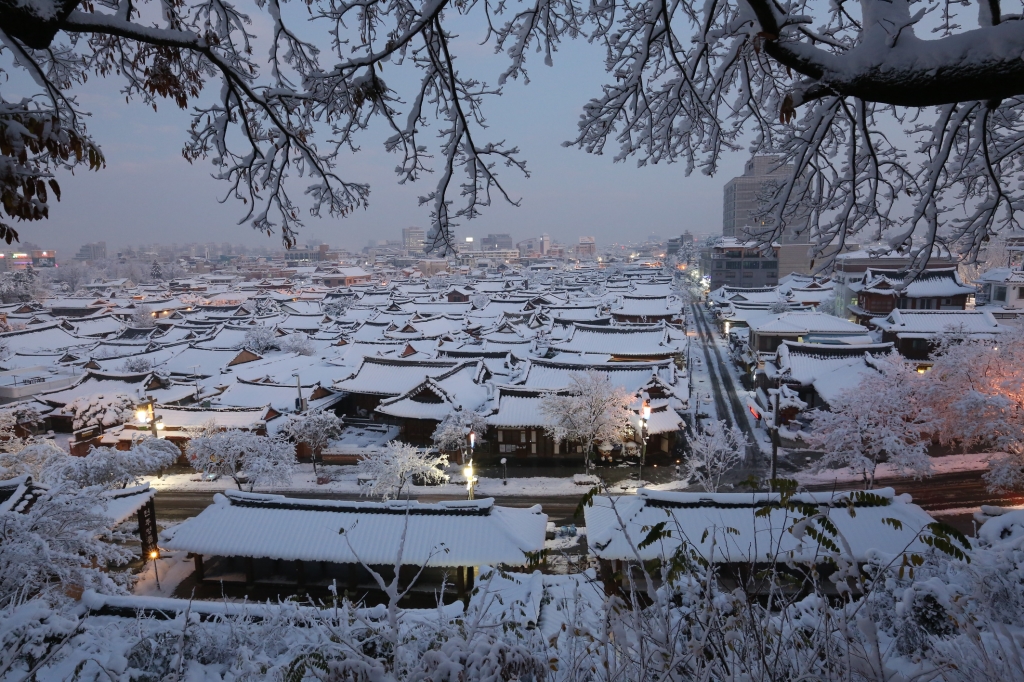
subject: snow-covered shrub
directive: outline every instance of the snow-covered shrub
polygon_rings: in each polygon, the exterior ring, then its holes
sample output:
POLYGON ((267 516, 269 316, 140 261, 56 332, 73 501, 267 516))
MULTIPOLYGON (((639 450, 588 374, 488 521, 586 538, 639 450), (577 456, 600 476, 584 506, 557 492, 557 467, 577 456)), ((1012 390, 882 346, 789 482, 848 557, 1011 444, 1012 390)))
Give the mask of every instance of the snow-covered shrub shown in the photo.
POLYGON ((734 425, 730 429, 724 421, 719 420, 708 424, 701 433, 690 433, 687 440, 691 450, 691 454, 685 465, 685 474, 692 484, 698 485, 707 492, 717 492, 721 486, 723 476, 743 459, 745 449, 748 443, 741 429, 734 425))
POLYGON ((99 486, 104 488, 119 489, 139 484, 147 478, 173 465, 181 455, 180 449, 172 442, 157 438, 146 438, 133 442, 130 449, 125 451, 107 447, 93 447, 85 457, 68 456, 52 461, 42 474, 40 480, 47 481, 72 481, 81 486, 99 486))
POLYGON ((140 373, 147 372, 152 368, 152 364, 149 359, 142 357, 130 357, 125 359, 125 360, 121 367, 121 371, 128 373, 140 373))
POLYGON ((246 333, 244 343, 246 348, 255 353, 261 355, 269 350, 278 348, 277 336, 273 328, 260 324, 250 328, 246 333))
POLYGON ((44 490, 26 510, 12 510, 0 513, 0 606, 17 597, 28 597, 45 590, 61 591, 71 586, 91 588, 104 592, 117 592, 129 576, 118 572, 106 572, 96 568, 124 563, 132 557, 130 551, 101 539, 107 532, 108 519, 102 513, 102 501, 97 488, 83 488, 71 482, 44 490))
POLYGON ((280 347, 284 352, 293 353, 304 356, 313 356, 316 352, 316 347, 306 333, 300 332, 296 332, 283 339, 280 347))
POLYGON ((31 442, 25 444, 18 440, 20 446, 16 449, 7 450, 0 453, 0 479, 10 479, 27 474, 32 476, 34 480, 45 482, 50 480, 49 472, 58 469, 70 456, 67 452, 57 447, 53 441, 46 440, 31 442))
POLYGON ((77 398, 62 408, 62 413, 73 415, 73 428, 77 430, 89 426, 98 425, 106 428, 123 424, 131 421, 134 417, 136 400, 130 396, 123 394, 94 394, 77 398))
POLYGON ((390 441, 385 448, 368 452, 358 464, 359 473, 372 481, 363 487, 363 494, 385 500, 399 498, 407 485, 414 483, 421 484, 436 484, 446 482, 448 478, 443 469, 448 463, 447 454, 437 454, 397 441, 390 441))
POLYGON ((479 293, 471 296, 469 300, 473 307, 477 309, 482 309, 486 307, 490 302, 490 297, 486 294, 479 293))
POLYGON ((187 446, 186 455, 193 468, 203 473, 216 473, 233 479, 240 491, 244 480, 248 482, 250 491, 258 485, 265 486, 290 484, 296 461, 294 446, 281 437, 261 436, 248 431, 229 429, 192 438, 187 446))

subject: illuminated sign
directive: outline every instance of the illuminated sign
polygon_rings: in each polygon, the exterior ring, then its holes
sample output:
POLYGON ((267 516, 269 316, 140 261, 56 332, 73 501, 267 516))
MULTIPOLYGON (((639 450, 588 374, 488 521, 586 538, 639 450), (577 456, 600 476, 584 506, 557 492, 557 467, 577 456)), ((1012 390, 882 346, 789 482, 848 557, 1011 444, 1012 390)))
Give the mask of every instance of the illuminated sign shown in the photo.
POLYGON ((748 408, 750 412, 755 418, 756 419, 760 420, 761 418, 761 414, 757 412, 753 406, 748 404, 748 408))

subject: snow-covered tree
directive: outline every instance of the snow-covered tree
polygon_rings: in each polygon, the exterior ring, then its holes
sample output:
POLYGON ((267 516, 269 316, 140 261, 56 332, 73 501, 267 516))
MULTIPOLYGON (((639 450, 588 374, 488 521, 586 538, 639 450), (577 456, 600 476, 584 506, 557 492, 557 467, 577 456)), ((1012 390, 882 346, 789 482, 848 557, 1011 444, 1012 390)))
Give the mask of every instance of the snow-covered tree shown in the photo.
POLYGON ((283 339, 280 345, 282 351, 289 353, 294 353, 304 356, 311 356, 316 354, 316 347, 306 333, 300 332, 294 332, 283 339))
POLYGON ((129 321, 130 326, 136 328, 152 328, 155 324, 155 316, 153 310, 147 305, 138 305, 132 314, 129 321))
POLYGON ((286 424, 281 431, 300 443, 304 443, 309 446, 315 472, 317 460, 328 443, 339 436, 344 428, 344 423, 333 412, 321 411, 301 415, 295 414, 288 415, 286 424))
POLYGON ((163 270, 159 262, 153 261, 150 271, 150 278, 154 281, 162 281, 164 278, 163 270))
POLYGON ((204 473, 213 473, 232 478, 240 491, 244 480, 248 482, 250 491, 257 486, 285 485, 291 482, 291 476, 295 467, 295 454, 293 445, 281 437, 261 436, 248 431, 228 429, 194 437, 190 440, 185 453, 193 468, 204 473))
MULTIPOLYGON (((490 1, 465 6, 451 0, 386 3, 363 15, 363 5, 312 0, 308 12, 330 28, 302 30, 299 20, 273 3, 229 3, 196 12, 188 5, 163 7, 156 26, 145 2, 127 15, 111 0, 95 8, 68 0, 5 3, 5 42, 17 69, 32 77, 13 79, 0 108, 10 143, 3 148, 5 211, 14 221, 46 219, 51 198, 60 196, 57 174, 78 168, 100 170, 105 158, 83 123, 87 117, 70 90, 92 86, 99 75, 122 80, 126 96, 154 106, 163 98, 192 113, 184 151, 187 160, 209 159, 255 230, 279 231, 286 245, 294 244, 302 212, 289 188, 301 181, 313 215, 343 216, 368 204, 369 186, 357 178, 342 178, 336 167, 341 149, 358 149, 380 120, 389 131, 383 148, 396 154, 399 182, 415 181, 433 170, 438 183, 420 199, 432 213, 427 246, 454 247, 453 222, 474 217, 496 197, 516 202, 498 169, 527 172, 518 149, 487 137, 485 103, 499 95, 507 78, 527 80, 529 56, 539 52, 550 65, 563 39, 604 41, 608 83, 584 106, 573 145, 597 155, 617 145, 616 160, 635 156, 640 164, 681 162, 688 170, 715 174, 730 152, 772 153, 787 172, 765 190, 756 235, 766 245, 789 227, 810 236, 817 265, 828 261, 860 232, 890 228, 889 243, 913 252, 920 267, 938 238, 974 258, 995 229, 1015 226, 1021 171, 1014 163, 1024 84, 1019 57, 1024 40, 1015 15, 993 0, 974 8, 932 0, 917 3, 864 0, 857 9, 842 3, 780 5, 764 0, 685 3, 666 8, 651 0, 580 5, 559 0, 537 0, 521 8, 490 1), (459 70, 452 21, 476 33, 510 58, 494 85, 459 70), (423 135, 431 116, 439 122, 434 146, 423 135), (250 47, 262 41, 272 45, 268 64, 250 47), (384 79, 384 65, 417 73, 384 79), (962 192, 966 206, 951 214, 962 192)), ((18 232, 4 223, 0 238, 13 240, 18 232)))
POLYGON ((1000 452, 1006 455, 995 460, 987 479, 991 487, 1001 490, 1024 490, 1024 340, 1018 332, 1003 333, 997 340, 972 339, 960 330, 951 329, 943 336, 934 354, 934 365, 924 376, 925 395, 930 409, 928 416, 930 425, 941 442, 968 450, 1000 452))
POLYGON ((719 420, 708 423, 702 432, 689 434, 687 440, 690 447, 690 455, 685 465, 684 472, 692 484, 698 485, 707 492, 717 492, 721 487, 724 475, 742 461, 748 441, 740 428, 736 426, 728 427, 724 421, 719 420))
POLYGON ((130 396, 123 394, 94 394, 77 398, 64 406, 61 411, 65 414, 73 414, 73 428, 77 430, 88 426, 97 425, 105 427, 110 427, 130 422, 134 417, 136 400, 130 396))
POLYGON ((363 488, 363 495, 384 499, 399 499, 407 485, 417 482, 421 484, 434 484, 446 482, 448 478, 443 469, 448 463, 447 454, 438 454, 397 441, 391 441, 384 448, 368 451, 358 463, 359 473, 371 479, 363 488))
POLYGON ((460 408, 452 411, 439 423, 432 435, 432 441, 440 450, 451 452, 458 451, 467 445, 467 437, 470 432, 475 432, 477 440, 481 439, 487 428, 486 422, 483 415, 473 410, 464 410, 460 408))
POLYGON ((261 323, 249 328, 246 333, 244 343, 245 347, 255 353, 261 355, 269 350, 278 348, 278 340, 274 328, 265 325, 261 323))
POLYGON ((107 572, 106 567, 126 563, 133 555, 122 546, 103 541, 110 520, 102 514, 103 501, 96 488, 83 488, 73 483, 65 483, 43 491, 25 511, 12 510, 0 512, 0 605, 34 596, 43 591, 53 590, 58 594, 72 587, 91 588, 108 593, 120 591, 128 576, 122 572, 107 572))
POLYGON ((915 367, 894 352, 890 356, 876 358, 864 357, 875 370, 866 374, 858 386, 841 392, 829 405, 829 410, 812 411, 813 429, 803 437, 810 447, 821 450, 823 454, 814 467, 815 471, 844 467, 848 467, 861 474, 867 488, 873 487, 877 466, 883 462, 890 463, 900 475, 924 476, 930 472, 931 466, 927 452, 928 436, 930 428, 922 402, 922 380, 915 367))
POLYGON ((545 420, 545 430, 554 440, 577 442, 585 447, 584 470, 589 471, 591 457, 595 441, 610 443, 620 442, 629 423, 632 413, 629 408, 631 397, 623 388, 614 386, 606 374, 593 370, 570 374, 570 384, 565 391, 549 393, 542 398, 540 408, 545 420))
POLYGON ((471 296, 469 300, 473 307, 479 310, 485 308, 490 302, 490 297, 486 294, 478 293, 471 296))

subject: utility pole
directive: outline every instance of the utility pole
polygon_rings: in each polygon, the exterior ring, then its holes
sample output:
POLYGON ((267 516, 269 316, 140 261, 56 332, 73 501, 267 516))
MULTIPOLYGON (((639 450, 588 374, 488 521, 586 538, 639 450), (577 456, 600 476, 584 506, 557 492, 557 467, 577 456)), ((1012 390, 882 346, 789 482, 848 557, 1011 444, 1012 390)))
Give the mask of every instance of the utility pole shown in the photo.
POLYGON ((775 482, 777 477, 777 462, 779 439, 779 394, 781 389, 770 389, 773 395, 774 401, 772 416, 772 423, 769 431, 772 445, 771 464, 771 471, 769 487, 770 491, 774 491, 775 482))

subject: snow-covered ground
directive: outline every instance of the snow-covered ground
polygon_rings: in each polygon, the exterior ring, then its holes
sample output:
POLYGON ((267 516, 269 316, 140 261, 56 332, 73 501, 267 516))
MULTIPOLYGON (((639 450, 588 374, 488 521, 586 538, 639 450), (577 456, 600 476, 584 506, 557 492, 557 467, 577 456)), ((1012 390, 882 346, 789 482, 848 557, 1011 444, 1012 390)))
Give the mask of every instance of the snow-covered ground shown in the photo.
MULTIPOLYGON (((969 454, 951 455, 931 458, 932 474, 946 474, 960 472, 985 470, 989 468, 988 462, 991 458, 1001 456, 997 453, 973 453, 969 454)), ((862 480, 862 475, 848 468, 813 473, 809 471, 799 472, 793 476, 799 482, 806 485, 853 482, 862 480)), ((879 465, 875 475, 875 479, 896 478, 901 478, 891 465, 884 463, 879 465)))

